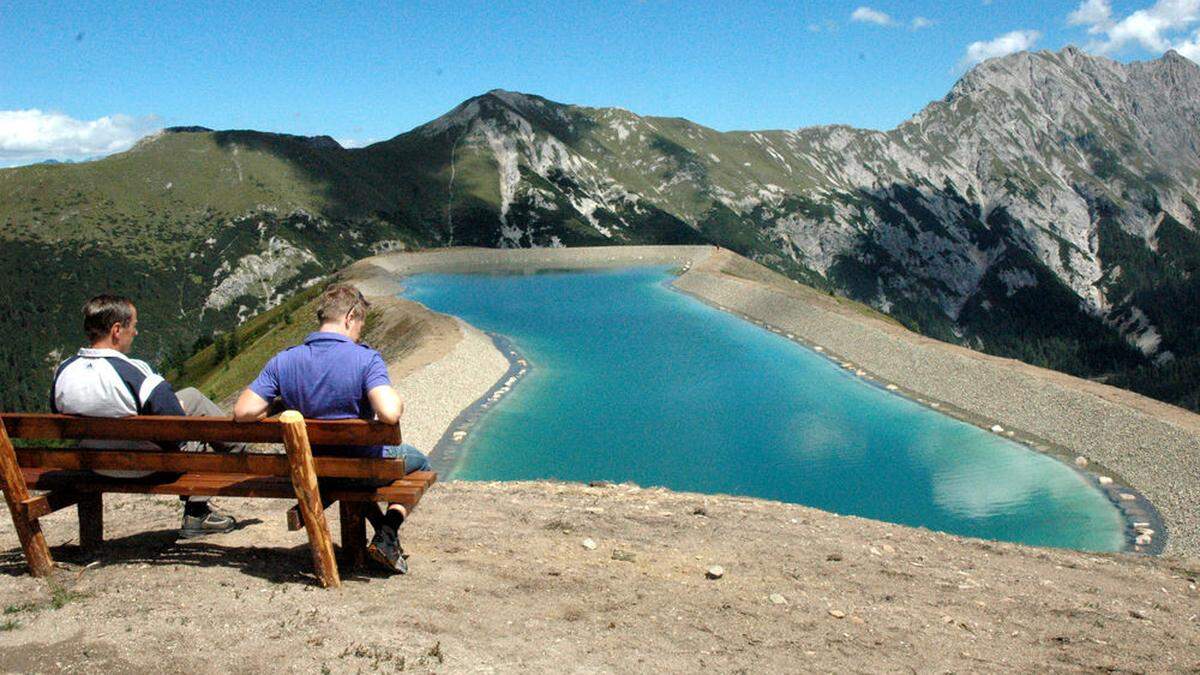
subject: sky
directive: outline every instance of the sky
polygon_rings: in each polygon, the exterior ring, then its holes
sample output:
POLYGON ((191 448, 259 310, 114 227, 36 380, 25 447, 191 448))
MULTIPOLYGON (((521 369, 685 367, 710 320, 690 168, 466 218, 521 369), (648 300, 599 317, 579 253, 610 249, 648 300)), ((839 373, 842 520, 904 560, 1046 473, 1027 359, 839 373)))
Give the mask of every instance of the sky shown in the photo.
POLYGON ((386 139, 440 116, 465 99, 496 88, 532 93, 565 103, 622 107, 642 115, 680 116, 720 130, 793 128, 836 123, 876 129, 891 129, 949 91, 954 82, 978 61, 1024 49, 1060 49, 1068 44, 1121 61, 1154 59, 1171 47, 1200 62, 1200 0, 938 0, 903 2, 887 0, 760 2, 753 0, 714 2, 675 0, 394 2, 377 4, 325 2, 0 2, 0 167, 52 159, 79 160, 125 150, 140 137, 165 126, 189 125, 332 136, 350 148, 386 139))

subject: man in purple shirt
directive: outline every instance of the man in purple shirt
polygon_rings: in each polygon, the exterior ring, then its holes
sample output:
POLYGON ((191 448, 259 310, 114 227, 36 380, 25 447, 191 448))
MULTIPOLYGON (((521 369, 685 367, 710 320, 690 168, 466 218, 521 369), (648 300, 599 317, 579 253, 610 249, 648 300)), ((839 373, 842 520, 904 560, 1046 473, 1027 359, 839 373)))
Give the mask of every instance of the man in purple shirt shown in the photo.
MULTIPOLYGON (((389 378, 386 365, 378 352, 359 342, 369 304, 358 289, 346 284, 334 284, 325 290, 318 303, 317 318, 320 325, 318 331, 308 335, 302 344, 282 351, 270 360, 259 375, 240 396, 234 408, 234 418, 239 421, 251 421, 266 417, 273 401, 280 398, 285 408, 297 410, 308 419, 377 419, 388 424, 398 424, 403 411, 403 405, 389 378)), ((402 574, 408 569, 398 539, 398 529, 407 514, 403 504, 390 504, 385 513, 369 508, 366 516, 376 531, 368 548, 371 558, 391 571, 402 574)), ((313 446, 314 454, 326 456, 388 458, 405 459, 407 472, 430 469, 427 457, 410 444, 397 446, 313 446)))

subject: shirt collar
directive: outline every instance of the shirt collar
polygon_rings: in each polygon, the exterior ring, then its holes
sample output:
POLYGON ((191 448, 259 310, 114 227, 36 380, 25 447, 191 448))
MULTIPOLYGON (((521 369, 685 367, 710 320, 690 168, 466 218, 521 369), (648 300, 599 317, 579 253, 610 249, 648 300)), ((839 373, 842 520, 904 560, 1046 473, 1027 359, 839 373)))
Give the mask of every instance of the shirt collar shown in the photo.
POLYGON ((309 344, 313 342, 324 340, 329 340, 343 342, 352 342, 352 340, 347 336, 338 333, 317 331, 306 336, 304 340, 304 344, 309 344))
POLYGON ((80 348, 78 352, 78 356, 84 358, 104 358, 115 357, 125 360, 129 360, 128 356, 118 350, 106 348, 97 349, 93 348, 80 348))

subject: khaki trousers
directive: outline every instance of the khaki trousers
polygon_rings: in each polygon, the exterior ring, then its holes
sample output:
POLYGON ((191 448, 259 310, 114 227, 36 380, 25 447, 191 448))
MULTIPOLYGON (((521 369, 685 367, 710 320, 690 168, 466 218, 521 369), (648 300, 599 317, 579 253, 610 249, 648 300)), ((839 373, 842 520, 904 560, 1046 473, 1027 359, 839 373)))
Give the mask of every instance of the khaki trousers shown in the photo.
MULTIPOLYGON (((189 387, 176 392, 176 396, 187 416, 208 416, 227 417, 226 413, 196 388, 189 387)), ((210 451, 235 453, 247 451, 247 445, 242 443, 205 442, 189 442, 184 445, 183 450, 191 452, 201 452, 210 451)), ((185 499, 190 502, 207 502, 210 498, 206 496, 193 496, 185 499)))

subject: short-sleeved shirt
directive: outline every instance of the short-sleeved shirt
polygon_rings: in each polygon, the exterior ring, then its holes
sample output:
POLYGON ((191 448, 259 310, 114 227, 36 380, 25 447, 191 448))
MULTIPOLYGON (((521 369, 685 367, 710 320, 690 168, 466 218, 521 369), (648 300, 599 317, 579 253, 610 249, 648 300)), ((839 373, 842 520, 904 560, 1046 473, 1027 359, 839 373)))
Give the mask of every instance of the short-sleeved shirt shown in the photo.
MULTIPOLYGON (((280 352, 269 361, 249 388, 268 402, 279 396, 287 408, 298 411, 308 419, 373 419, 374 412, 367 395, 372 388, 390 383, 386 365, 379 352, 338 333, 315 332, 308 335, 302 344, 280 352)), ((314 454, 344 456, 383 457, 383 446, 313 446, 314 454)))

